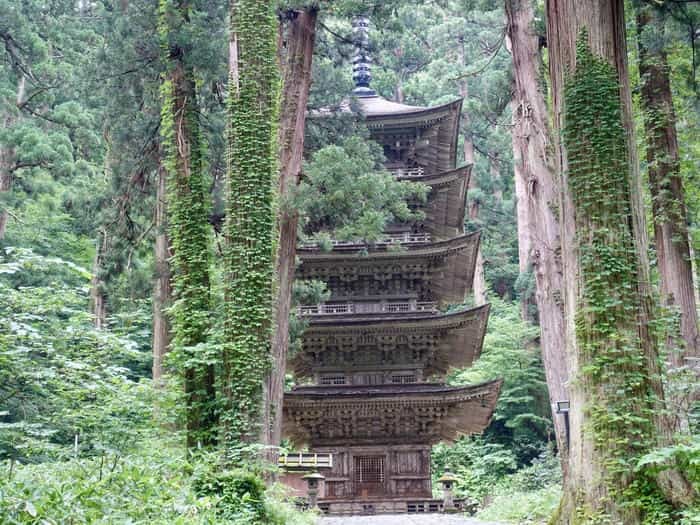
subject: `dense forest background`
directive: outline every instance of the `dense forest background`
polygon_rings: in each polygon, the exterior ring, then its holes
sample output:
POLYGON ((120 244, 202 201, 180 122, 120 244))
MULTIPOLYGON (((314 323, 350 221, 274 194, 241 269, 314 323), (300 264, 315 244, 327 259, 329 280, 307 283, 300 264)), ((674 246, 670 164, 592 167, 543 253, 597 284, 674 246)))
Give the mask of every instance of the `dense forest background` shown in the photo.
MULTIPOLYGON (((195 523, 306 522, 275 488, 265 489, 263 468, 244 458, 233 462, 238 468, 219 473, 215 453, 186 454, 184 430, 187 426, 181 379, 169 372, 181 365, 163 354, 168 345, 169 263, 164 210, 162 79, 169 69, 162 52, 164 4, 153 1, 0 0, 0 335, 0 520, 4 523, 195 523)), ((513 71, 503 2, 484 0, 448 0, 418 3, 397 1, 372 6, 373 86, 382 97, 412 105, 434 105, 464 96, 459 164, 474 163, 466 220, 468 231, 482 230, 481 258, 485 288, 475 300, 493 304, 482 357, 471 369, 455 372, 449 380, 457 384, 502 377, 506 380, 493 421, 484 434, 434 449, 434 473, 449 468, 459 476, 458 494, 475 499, 483 517, 525 523, 544 521, 560 503, 561 475, 541 354, 534 275, 519 259, 512 130, 513 71)), ((369 144, 363 126, 335 125, 326 119, 307 121, 303 179, 294 198, 300 212, 300 238, 375 238, 392 217, 407 213, 405 202, 425 191, 385 182, 369 188, 363 175, 379 171, 381 151, 369 144), (372 203, 362 210, 337 206, 361 193, 372 203)), ((212 280, 210 337, 201 344, 214 346, 225 336, 225 269, 222 264, 224 236, 229 29, 227 1, 193 1, 187 25, 175 27, 186 46, 194 82, 204 154, 203 186, 208 207, 205 250, 212 280)), ((646 158, 637 42, 663 48, 667 54, 680 152, 680 175, 685 185, 688 229, 693 253, 700 251, 700 100, 698 93, 700 6, 678 1, 664 21, 664 31, 638 32, 634 3, 628 1, 627 22, 630 75, 640 158, 646 158)), ((362 2, 328 2, 319 9, 309 110, 336 106, 351 93, 351 15, 367 8, 362 2)), ((690 410, 688 452, 698 477, 700 413, 690 410)), ((535 2, 535 29, 545 37, 544 6, 535 2)), ((323 297, 321 288, 295 290, 295 294, 323 297)), ((651 226, 652 199, 645 188, 645 209, 651 226)), ((291 321, 292 343, 302 326, 291 321)), ((652 250, 652 281, 659 281, 652 250)), ((546 92, 548 78, 538 79, 546 92)))

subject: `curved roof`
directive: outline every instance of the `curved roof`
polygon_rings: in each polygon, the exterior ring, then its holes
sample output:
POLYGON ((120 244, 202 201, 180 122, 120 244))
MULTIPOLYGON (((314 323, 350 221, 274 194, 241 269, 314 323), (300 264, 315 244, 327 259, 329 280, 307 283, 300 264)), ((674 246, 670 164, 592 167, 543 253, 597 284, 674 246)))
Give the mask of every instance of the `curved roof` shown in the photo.
POLYGON ((450 238, 464 233, 464 220, 468 186, 471 175, 472 165, 467 165, 450 171, 420 176, 398 177, 402 180, 420 182, 430 186, 431 190, 426 203, 422 208, 426 215, 424 223, 426 230, 438 239, 450 238))
MULTIPOLYGON (((390 367, 411 366, 421 366, 425 375, 444 374, 450 369, 470 366, 480 356, 489 313, 489 304, 445 314, 420 313, 412 314, 404 313, 390 317, 385 314, 358 314, 326 318, 312 317, 308 328, 304 331, 302 349, 289 361, 298 377, 308 376, 317 371, 330 371, 346 368, 350 365, 361 365, 355 361, 354 352, 360 350, 360 360, 365 359, 370 351, 380 356, 387 347, 391 348, 392 358, 396 362, 390 367), (402 345, 427 350, 407 353, 397 349, 402 345), (343 364, 336 364, 334 358, 341 343, 343 364), (431 350, 427 351, 429 345, 434 345, 431 350)), ((378 365, 374 368, 387 368, 378 365)))
POLYGON ((362 113, 365 117, 393 114, 404 114, 420 112, 430 108, 423 106, 416 106, 408 105, 391 101, 377 95, 372 96, 367 96, 357 97, 357 103, 362 113))
POLYGON ((307 443, 313 446, 338 444, 425 443, 435 443, 442 440, 453 441, 462 435, 467 435, 483 431, 491 420, 503 380, 498 379, 481 384, 455 387, 432 383, 366 386, 322 386, 298 387, 284 394, 284 434, 297 444, 307 443))
POLYGON ((434 106, 415 106, 394 102, 377 95, 365 96, 355 98, 356 103, 360 113, 367 118, 372 118, 392 116, 407 115, 422 117, 427 117, 433 113, 439 113, 449 109, 456 105, 461 107, 462 99, 458 98, 450 102, 434 106))
POLYGON ((297 253, 301 261, 296 273, 297 278, 323 280, 329 284, 332 293, 331 300, 341 300, 336 294, 332 279, 346 283, 359 283, 363 281, 386 281, 387 277, 398 279, 400 275, 410 275, 414 284, 419 282, 426 292, 421 301, 436 301, 442 304, 461 303, 472 288, 473 278, 480 236, 479 231, 447 240, 413 246, 399 251, 387 250, 374 250, 366 254, 365 248, 356 246, 324 252, 317 249, 299 249, 297 253))

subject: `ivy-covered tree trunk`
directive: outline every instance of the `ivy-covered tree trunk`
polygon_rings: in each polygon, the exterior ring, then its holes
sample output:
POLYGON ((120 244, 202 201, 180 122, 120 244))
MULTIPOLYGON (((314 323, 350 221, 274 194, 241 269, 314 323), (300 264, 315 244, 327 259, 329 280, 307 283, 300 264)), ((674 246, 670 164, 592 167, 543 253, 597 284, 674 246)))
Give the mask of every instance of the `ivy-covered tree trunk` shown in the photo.
POLYGON ((314 7, 299 11, 291 10, 284 13, 280 26, 279 52, 282 66, 282 86, 281 109, 278 138, 279 158, 277 229, 279 237, 275 262, 275 289, 274 314, 271 349, 271 365, 265 384, 263 443, 272 447, 278 447, 281 441, 282 421, 282 407, 289 336, 289 320, 291 312, 292 286, 294 278, 298 219, 298 212, 292 205, 293 192, 300 179, 303 158, 306 109, 311 81, 311 70, 318 10, 314 7))
POLYGON ((564 277, 565 333, 571 383, 569 470, 557 523, 602 522, 606 519, 616 524, 671 523, 668 500, 689 497, 681 483, 671 491, 654 477, 635 470, 636 459, 663 441, 667 431, 660 371, 659 343, 652 327, 654 323, 636 151, 631 113, 631 97, 626 59, 623 0, 548 0, 546 5, 548 45, 555 132, 555 163, 561 179, 561 237, 564 277))
POLYGON ((564 474, 567 475, 568 461, 565 418, 554 410, 555 402, 569 400, 567 360, 564 351, 564 333, 565 329, 562 299, 563 288, 558 214, 559 202, 558 187, 550 160, 551 146, 547 115, 540 77, 541 60, 539 50, 539 38, 534 27, 534 15, 531 0, 506 0, 505 5, 512 54, 514 81, 512 134, 518 211, 518 239, 525 239, 524 246, 519 246, 521 271, 534 272, 542 357, 548 388, 556 439, 564 474))
POLYGON ((644 4, 637 8, 637 19, 640 62, 641 94, 647 145, 648 178, 652 202, 656 254, 661 284, 661 294, 664 305, 679 314, 680 339, 672 338, 669 347, 680 347, 679 351, 671 352, 670 360, 674 369, 685 365, 684 357, 698 357, 700 353, 697 307, 694 294, 693 275, 690 253, 685 197, 680 170, 679 152, 667 57, 664 46, 665 19, 663 8, 644 4))
POLYGON ((195 83, 192 65, 187 63, 186 44, 180 40, 183 30, 189 22, 190 9, 186 1, 161 0, 159 7, 159 32, 168 70, 161 86, 161 133, 164 156, 162 163, 167 173, 168 230, 174 254, 172 260, 174 303, 172 317, 172 335, 177 364, 184 378, 186 404, 187 443, 189 447, 214 444, 216 419, 215 413, 214 359, 208 345, 211 306, 209 269, 210 263, 209 198, 198 112, 195 83))
POLYGON ((230 446, 260 438, 263 415, 263 386, 271 365, 273 270, 276 245, 274 221, 277 203, 273 186, 276 173, 276 139, 278 75, 276 56, 276 20, 271 2, 256 0, 234 0, 231 5, 232 42, 231 51, 228 102, 228 140, 227 163, 228 200, 225 230, 226 241, 225 260, 226 275, 222 380, 225 408, 222 418, 225 443, 230 446))
POLYGON ((163 360, 168 350, 170 342, 170 325, 165 310, 171 304, 171 287, 169 239, 167 233, 167 213, 166 204, 167 182, 167 172, 161 163, 158 172, 154 218, 155 228, 154 259, 155 273, 153 291, 152 352, 153 357, 152 374, 153 380, 157 387, 161 384, 163 372, 163 360))

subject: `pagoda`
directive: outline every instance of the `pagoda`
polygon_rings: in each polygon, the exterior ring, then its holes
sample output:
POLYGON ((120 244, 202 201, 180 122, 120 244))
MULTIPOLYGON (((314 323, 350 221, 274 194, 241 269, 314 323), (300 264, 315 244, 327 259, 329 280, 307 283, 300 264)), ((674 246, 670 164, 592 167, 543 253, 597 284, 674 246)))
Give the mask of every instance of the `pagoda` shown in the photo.
POLYGON ((392 224, 382 240, 369 246, 361 242, 334 242, 331 252, 309 243, 299 246, 297 279, 317 279, 326 282, 331 298, 323 304, 301 306, 298 311, 308 322, 300 351, 289 360, 298 385, 284 395, 284 433, 296 445, 313 453, 332 454, 333 459, 318 501, 322 511, 332 514, 380 513, 439 510, 437 500, 432 499, 430 455, 432 444, 483 431, 490 422, 501 387, 501 380, 466 386, 447 386, 443 380, 450 369, 470 366, 480 355, 490 306, 460 307, 471 292, 480 234, 464 232, 465 203, 471 166, 456 168, 457 143, 462 99, 432 107, 418 107, 391 102, 377 95, 370 87, 366 18, 355 21, 357 52, 353 66, 356 88, 346 110, 364 121, 373 139, 383 146, 387 170, 400 180, 422 182, 431 188, 426 202, 418 204, 426 217, 419 222, 392 224))

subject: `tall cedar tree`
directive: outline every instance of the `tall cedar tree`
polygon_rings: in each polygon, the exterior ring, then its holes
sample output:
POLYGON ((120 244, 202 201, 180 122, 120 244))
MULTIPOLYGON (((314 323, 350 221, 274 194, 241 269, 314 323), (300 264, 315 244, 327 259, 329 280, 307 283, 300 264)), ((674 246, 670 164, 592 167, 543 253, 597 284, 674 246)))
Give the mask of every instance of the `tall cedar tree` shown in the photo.
MULTIPOLYGON (((558 189, 549 159, 548 145, 550 141, 545 101, 540 82, 540 68, 539 39, 534 27, 534 14, 531 0, 506 0, 507 29, 512 51, 514 82, 512 134, 521 271, 531 269, 535 275, 537 305, 541 335, 542 356, 551 404, 570 398, 567 389, 568 373, 564 347, 564 315, 561 299, 563 287, 560 253, 559 223, 557 212, 559 202, 558 189)), ((564 417, 553 412, 553 422, 564 473, 567 469, 566 430, 564 417)))
POLYGON ((633 468, 636 459, 663 441, 667 431, 660 371, 659 343, 655 337, 639 178, 633 128, 622 0, 548 0, 546 6, 550 74, 554 118, 555 158, 561 181, 561 236, 565 289, 566 351, 570 362, 571 392, 569 471, 557 523, 574 523, 608 519, 618 524, 671 523, 669 500, 689 499, 687 485, 679 484, 671 490, 657 479, 633 468))
POLYGON ((187 46, 181 39, 190 21, 190 7, 186 1, 161 0, 159 7, 159 31, 164 58, 167 62, 167 70, 161 86, 162 107, 160 127, 164 154, 162 162, 167 174, 168 210, 168 226, 173 252, 173 288, 174 304, 172 316, 173 348, 184 377, 186 405, 187 443, 189 447, 212 444, 215 440, 214 374, 213 361, 207 358, 207 339, 210 328, 211 300, 210 296, 209 255, 208 191, 193 69, 187 60, 187 46))
POLYGON ((278 138, 279 156, 279 168, 278 189, 280 200, 277 216, 277 229, 279 237, 275 262, 275 277, 276 285, 274 307, 274 322, 271 345, 272 365, 266 377, 262 442, 275 448, 280 445, 282 426, 282 406, 287 355, 289 344, 289 323, 295 265, 297 230, 299 215, 291 202, 294 189, 299 183, 302 167, 306 110, 311 82, 312 64, 318 9, 313 6, 300 11, 292 10, 284 12, 279 29, 278 51, 282 68, 282 86, 281 109, 278 138))
POLYGON ((171 329, 166 310, 170 305, 172 297, 169 238, 167 232, 167 172, 161 162, 158 170, 156 192, 156 200, 154 214, 155 239, 154 246, 154 277, 152 315, 152 353, 153 357, 152 376, 155 385, 160 386, 162 382, 164 357, 170 347, 171 329))
POLYGON ((641 97, 647 146, 648 175, 652 204, 656 253, 660 278, 662 300, 670 309, 677 309, 680 316, 680 331, 681 341, 670 341, 677 346, 682 346, 682 351, 672 352, 670 356, 673 368, 685 365, 683 357, 700 357, 700 344, 698 332, 698 319, 694 291, 685 198, 680 169, 679 147, 676 131, 668 62, 662 36, 665 31, 665 12, 661 7, 643 4, 638 7, 637 16, 641 87, 641 97))
POLYGON ((271 366, 270 352, 272 328, 273 267, 276 250, 275 221, 276 202, 273 181, 276 174, 276 159, 275 138, 277 115, 278 75, 276 52, 277 25, 272 2, 257 0, 238 0, 231 3, 230 75, 228 97, 228 124, 227 167, 228 197, 226 221, 224 332, 222 377, 225 408, 222 418, 224 440, 228 446, 259 439, 263 408, 263 384, 271 366))

